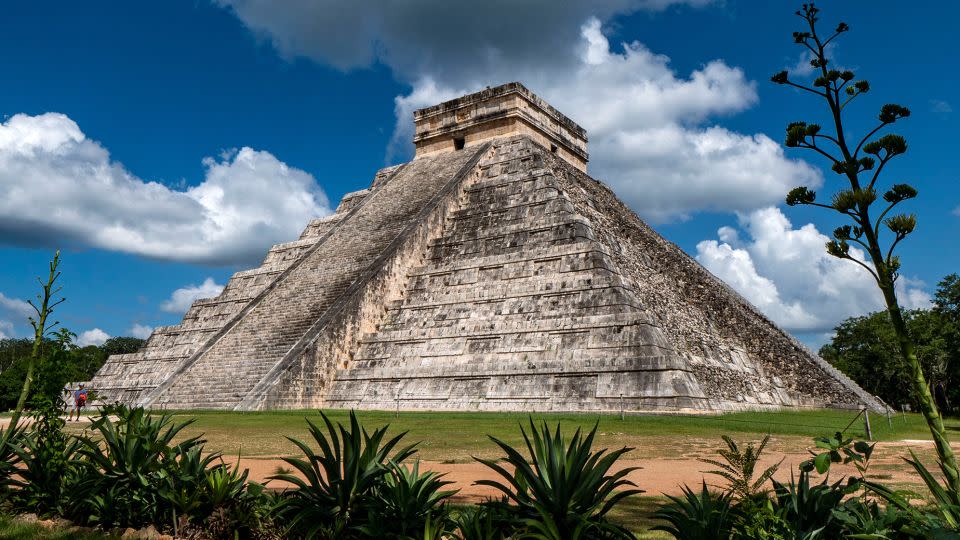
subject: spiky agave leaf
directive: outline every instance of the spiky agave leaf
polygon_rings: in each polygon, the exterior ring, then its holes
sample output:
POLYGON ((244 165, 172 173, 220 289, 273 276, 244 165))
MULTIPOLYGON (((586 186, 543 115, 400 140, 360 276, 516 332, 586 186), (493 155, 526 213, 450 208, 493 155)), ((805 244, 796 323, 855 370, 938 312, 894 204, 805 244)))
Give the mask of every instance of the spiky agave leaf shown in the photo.
POLYGON ((298 448, 305 458, 284 458, 285 462, 304 477, 289 473, 280 473, 269 478, 293 484, 293 489, 286 491, 278 509, 279 514, 291 528, 299 531, 308 538, 320 536, 343 537, 363 526, 375 490, 388 472, 388 462, 402 462, 414 453, 415 444, 404 447, 391 454, 406 432, 385 441, 388 425, 368 433, 360 424, 355 413, 350 411, 349 428, 338 422, 336 426, 322 411, 323 429, 307 418, 308 430, 313 440, 320 449, 319 453, 303 442, 291 437, 287 438, 298 448))
POLYGON ((162 492, 169 485, 171 475, 178 475, 177 466, 180 460, 194 455, 199 461, 204 441, 197 437, 191 437, 174 444, 176 437, 194 421, 176 422, 171 414, 152 415, 140 407, 114 406, 104 412, 90 424, 97 437, 81 436, 75 462, 80 477, 75 489, 87 495, 71 500, 71 516, 82 522, 121 527, 138 526, 157 521, 169 508, 162 492), (116 415, 116 422, 110 415, 116 415))
POLYGON ((0 500, 4 499, 15 481, 15 473, 20 459, 17 449, 21 447, 26 430, 24 423, 12 426, 8 426, 5 433, 4 429, 0 427, 0 500))
POLYGON ((657 510, 653 515, 654 519, 667 522, 653 527, 652 530, 667 532, 680 540, 712 540, 729 537, 733 521, 731 498, 729 494, 710 492, 704 481, 699 493, 695 492, 687 486, 682 487, 683 497, 667 496, 670 502, 657 510))
POLYGON ((530 461, 517 450, 494 436, 489 438, 507 454, 503 461, 514 468, 513 474, 494 460, 474 458, 494 471, 504 480, 480 480, 475 484, 490 486, 504 494, 506 503, 489 503, 498 506, 514 515, 519 523, 548 535, 553 526, 565 532, 580 530, 590 538, 602 536, 631 538, 626 530, 607 522, 604 515, 626 497, 643 492, 624 477, 638 468, 632 467, 610 472, 617 460, 632 449, 624 448, 608 453, 605 449, 593 453, 592 446, 599 424, 585 435, 578 428, 568 443, 561 433, 559 423, 553 433, 545 423, 538 429, 531 417, 529 434, 521 425, 521 431, 530 461))
POLYGON ((400 536, 410 536, 421 530, 445 530, 450 521, 445 505, 446 500, 458 491, 442 489, 454 482, 442 480, 444 475, 429 471, 421 472, 417 460, 411 468, 392 462, 388 463, 389 474, 385 475, 375 494, 377 502, 369 524, 362 529, 370 538, 378 538, 400 536))

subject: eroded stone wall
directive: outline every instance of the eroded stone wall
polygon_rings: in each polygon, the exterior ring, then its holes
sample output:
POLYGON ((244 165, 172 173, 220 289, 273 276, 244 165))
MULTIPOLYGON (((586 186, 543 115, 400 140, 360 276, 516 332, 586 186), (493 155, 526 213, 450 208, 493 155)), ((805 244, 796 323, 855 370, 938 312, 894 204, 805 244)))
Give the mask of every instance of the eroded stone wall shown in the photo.
POLYGON ((705 394, 725 409, 794 406, 860 407, 864 404, 881 410, 883 406, 837 370, 812 353, 768 319, 739 295, 676 246, 656 233, 619 200, 608 187, 558 160, 552 160, 562 187, 577 207, 594 225, 639 301, 657 316, 658 324, 692 368, 705 394))

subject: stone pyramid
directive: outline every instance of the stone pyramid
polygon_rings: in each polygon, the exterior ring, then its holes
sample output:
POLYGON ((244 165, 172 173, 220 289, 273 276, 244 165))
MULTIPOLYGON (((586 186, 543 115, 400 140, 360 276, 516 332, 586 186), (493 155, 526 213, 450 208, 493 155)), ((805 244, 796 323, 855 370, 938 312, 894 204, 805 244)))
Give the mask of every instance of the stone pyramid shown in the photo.
POLYGON ((112 356, 91 383, 102 399, 156 407, 248 410, 318 407, 383 409, 566 411, 716 411, 793 407, 878 407, 873 397, 809 351, 677 247, 649 228, 604 185, 586 174, 587 132, 521 85, 510 83, 415 112, 415 160, 379 171, 370 188, 346 195, 333 215, 310 222, 298 240, 274 246, 258 268, 235 273, 219 297, 195 301, 179 325, 157 328, 139 353, 112 356))

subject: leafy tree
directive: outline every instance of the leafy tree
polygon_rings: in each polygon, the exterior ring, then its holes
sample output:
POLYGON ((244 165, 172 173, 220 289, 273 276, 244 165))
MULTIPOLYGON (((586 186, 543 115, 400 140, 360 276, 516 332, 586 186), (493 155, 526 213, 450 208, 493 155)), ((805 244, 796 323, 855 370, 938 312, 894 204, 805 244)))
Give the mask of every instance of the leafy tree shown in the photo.
POLYGON ((941 326, 939 334, 940 342, 945 350, 950 352, 949 364, 946 369, 946 379, 942 386, 948 389, 947 398, 954 408, 960 406, 960 275, 954 273, 947 276, 939 282, 934 298, 934 313, 939 314, 941 326))
MULTIPOLYGON (((35 377, 27 401, 29 407, 40 398, 48 398, 55 402, 66 383, 90 380, 111 354, 121 354, 138 350, 145 343, 141 339, 130 337, 116 337, 99 346, 78 347, 71 343, 59 343, 53 339, 45 339, 41 347, 41 357, 37 360, 35 377)), ((6 367, 0 374, 0 411, 12 409, 16 403, 24 380, 32 346, 30 340, 20 339, 0 340, 0 359, 9 359, 6 367)))
POLYGON ((930 389, 894 288, 902 262, 894 253, 896 246, 914 231, 917 221, 915 214, 891 213, 900 204, 917 196, 917 189, 907 184, 894 184, 880 196, 878 180, 886 164, 907 151, 906 139, 894 133, 876 137, 880 131, 911 114, 908 108, 895 104, 882 105, 878 118, 878 124, 859 140, 849 138, 842 114, 855 99, 871 90, 867 80, 857 79, 853 71, 833 68, 827 54, 827 46, 850 27, 841 21, 829 37, 823 38, 817 31, 819 8, 805 3, 797 14, 804 21, 806 29, 793 33, 794 42, 810 51, 816 76, 811 86, 792 81, 785 70, 775 74, 771 79, 774 83, 794 87, 823 101, 829 110, 833 133, 824 132, 819 124, 798 121, 788 125, 785 143, 787 147, 812 150, 830 161, 833 172, 845 179, 847 186, 835 193, 829 203, 817 202, 817 193, 803 186, 792 189, 785 199, 788 206, 803 205, 825 208, 839 214, 850 223, 836 228, 826 248, 831 255, 858 264, 872 276, 883 294, 907 377, 933 437, 949 489, 960 494, 960 472, 940 414, 930 389), (878 214, 870 214, 874 204, 882 197, 883 206, 878 214), (863 254, 858 250, 851 250, 853 243, 863 249, 863 254))
MULTIPOLYGON (((849 318, 836 327, 832 341, 820 349, 821 356, 853 379, 865 389, 893 406, 908 404, 915 410, 918 404, 914 396, 903 392, 902 375, 907 368, 897 348, 898 344, 896 335, 887 312, 883 311, 860 317, 849 318)), ((935 310, 912 310, 904 313, 908 329, 916 347, 918 358, 922 365, 933 392, 941 407, 960 404, 960 386, 954 383, 960 380, 960 349, 950 343, 958 328, 935 310)))
POLYGON ((934 298, 935 310, 949 318, 956 323, 960 323, 960 275, 954 273, 945 277, 940 281, 934 298))
POLYGON ((30 353, 32 346, 31 340, 24 338, 6 338, 0 340, 0 374, 2 374, 19 360, 27 357, 30 353))

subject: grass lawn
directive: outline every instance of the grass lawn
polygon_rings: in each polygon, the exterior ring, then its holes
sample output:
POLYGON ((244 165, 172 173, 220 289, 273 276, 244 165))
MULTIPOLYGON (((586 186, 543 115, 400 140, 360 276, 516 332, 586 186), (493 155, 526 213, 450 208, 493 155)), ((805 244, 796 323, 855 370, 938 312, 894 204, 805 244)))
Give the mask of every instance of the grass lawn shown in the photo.
MULTIPOLYGON (((769 433, 782 440, 805 440, 844 429, 851 422, 847 435, 864 438, 864 425, 862 417, 855 420, 856 412, 829 410, 779 412, 748 412, 711 416, 627 416, 622 421, 618 415, 563 414, 534 414, 534 421, 545 421, 552 426, 559 422, 564 430, 589 429, 599 420, 598 447, 615 448, 629 446, 638 448, 627 457, 672 457, 690 451, 697 452, 716 448, 721 434, 761 436, 769 433)), ((492 435, 512 445, 522 444, 519 425, 527 421, 528 415, 517 413, 401 412, 398 418, 393 411, 358 411, 359 420, 368 428, 390 424, 390 433, 409 432, 405 440, 419 441, 420 458, 427 460, 458 463, 472 461, 471 456, 496 457, 500 453, 486 435, 492 435)), ((318 412, 313 410, 259 412, 179 411, 175 413, 178 419, 195 421, 183 434, 192 435, 203 434, 208 443, 206 448, 234 455, 241 453, 246 456, 280 456, 296 454, 296 449, 285 437, 308 438, 305 417, 321 423, 318 412)), ((920 414, 893 415, 890 427, 884 415, 870 415, 874 440, 929 439, 930 435, 920 414)), ((334 421, 347 422, 348 411, 329 410, 325 413, 334 421)), ((947 425, 960 438, 960 420, 950 418, 947 425)))

